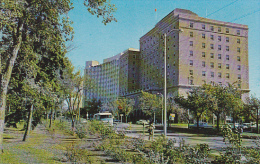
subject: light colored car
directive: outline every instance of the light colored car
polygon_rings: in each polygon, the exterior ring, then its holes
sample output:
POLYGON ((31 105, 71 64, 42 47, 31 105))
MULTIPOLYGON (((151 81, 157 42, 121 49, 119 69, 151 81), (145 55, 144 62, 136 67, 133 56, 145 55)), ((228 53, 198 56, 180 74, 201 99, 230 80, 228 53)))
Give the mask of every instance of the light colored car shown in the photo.
MULTIPOLYGON (((205 122, 199 122, 199 128, 213 128, 213 126, 209 125, 205 122)), ((194 124, 189 126, 189 128, 197 128, 197 123, 194 124)))
POLYGON ((145 124, 145 125, 149 124, 149 121, 145 120, 140 120, 135 123, 141 125, 145 124))

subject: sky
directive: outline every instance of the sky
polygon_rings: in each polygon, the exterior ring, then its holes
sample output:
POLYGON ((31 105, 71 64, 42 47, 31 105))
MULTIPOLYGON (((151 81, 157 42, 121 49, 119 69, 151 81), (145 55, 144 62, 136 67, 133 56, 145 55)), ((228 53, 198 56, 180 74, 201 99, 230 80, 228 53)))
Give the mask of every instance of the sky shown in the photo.
POLYGON ((111 0, 111 3, 116 5, 117 11, 113 14, 116 18, 118 22, 112 22, 106 25, 102 24, 102 18, 98 18, 90 14, 87 9, 83 4, 83 0, 72 0, 74 8, 69 14, 70 20, 74 21, 73 26, 75 34, 73 42, 69 43, 74 47, 67 55, 72 62, 76 69, 84 70, 85 62, 91 60, 95 60, 102 63, 103 59, 111 57, 118 54, 131 47, 139 49, 139 39, 142 36, 154 27, 156 23, 167 15, 176 8, 180 8, 189 10, 197 14, 201 17, 205 17, 221 21, 248 25, 249 29, 248 43, 249 49, 249 77, 250 93, 260 98, 260 0, 111 0))

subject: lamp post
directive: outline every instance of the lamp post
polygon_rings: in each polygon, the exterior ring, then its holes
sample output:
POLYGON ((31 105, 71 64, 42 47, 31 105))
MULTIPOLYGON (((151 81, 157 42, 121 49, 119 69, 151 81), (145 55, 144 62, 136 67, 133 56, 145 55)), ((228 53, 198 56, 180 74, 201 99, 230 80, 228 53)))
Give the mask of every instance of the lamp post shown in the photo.
MULTIPOLYGON (((167 52, 166 54, 167 47, 165 46, 167 46, 166 41, 167 41, 166 36, 167 38, 167 34, 168 33, 164 33, 164 106, 165 104, 164 108, 165 106, 164 113, 164 135, 166 138, 167 134, 167 125, 166 121, 167 117, 167 105, 166 107, 167 99, 167 80, 166 76, 167 70, 166 66, 167 66, 166 56, 167 52)), ((184 30, 180 29, 172 29, 172 30, 168 32, 169 33, 173 31, 174 31, 182 32, 184 30)))

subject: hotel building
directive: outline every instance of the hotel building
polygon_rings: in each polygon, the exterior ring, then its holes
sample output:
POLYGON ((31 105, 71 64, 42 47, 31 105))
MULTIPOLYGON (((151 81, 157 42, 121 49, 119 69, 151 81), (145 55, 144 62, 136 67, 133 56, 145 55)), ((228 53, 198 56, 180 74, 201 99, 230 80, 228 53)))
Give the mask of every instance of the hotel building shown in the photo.
MULTIPOLYGON (((249 77, 248 54, 248 26, 239 24, 219 21, 201 17, 191 11, 182 9, 175 9, 155 25, 156 26, 140 38, 140 52, 136 51, 129 53, 124 52, 118 59, 120 70, 116 73, 108 71, 120 77, 118 83, 114 86, 119 88, 115 96, 131 96, 138 95, 141 90, 147 91, 153 93, 163 93, 164 85, 164 63, 165 45, 166 43, 167 75, 167 91, 168 95, 186 95, 187 91, 194 86, 200 86, 205 83, 220 84, 225 85, 235 83, 236 86, 244 92, 242 99, 248 96, 249 90, 249 77)), ((97 67, 99 65, 90 67, 97 67)))

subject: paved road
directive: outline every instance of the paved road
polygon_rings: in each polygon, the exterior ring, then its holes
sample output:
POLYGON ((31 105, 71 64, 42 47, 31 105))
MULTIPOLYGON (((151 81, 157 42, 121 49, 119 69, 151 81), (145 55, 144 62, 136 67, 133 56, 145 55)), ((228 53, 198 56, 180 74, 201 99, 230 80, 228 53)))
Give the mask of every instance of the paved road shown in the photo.
MULTIPOLYGON (((220 149, 227 146, 223 141, 223 137, 219 136, 199 136, 196 134, 183 133, 179 133, 175 132, 175 133, 168 131, 167 136, 169 139, 173 138, 177 140, 176 146, 180 145, 178 144, 180 140, 184 139, 186 144, 188 144, 192 146, 194 146, 198 144, 202 144, 203 143, 208 144, 211 149, 220 150, 222 150, 220 149)), ((126 136, 133 137, 137 137, 135 138, 141 137, 146 140, 148 140, 148 133, 145 133, 145 135, 143 135, 143 127, 144 126, 140 125, 133 124, 129 126, 129 124, 122 123, 121 125, 120 123, 116 125, 116 127, 119 131, 120 130, 126 129, 126 136), (131 127, 131 128, 128 127, 132 126, 131 127)), ((242 139, 242 142, 243 146, 253 146, 254 144, 252 139, 242 139)), ((159 135, 163 134, 163 130, 155 130, 155 137, 159 136, 159 135)))

